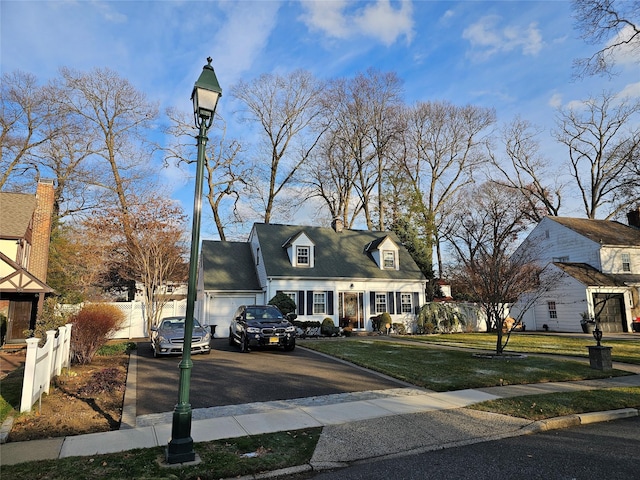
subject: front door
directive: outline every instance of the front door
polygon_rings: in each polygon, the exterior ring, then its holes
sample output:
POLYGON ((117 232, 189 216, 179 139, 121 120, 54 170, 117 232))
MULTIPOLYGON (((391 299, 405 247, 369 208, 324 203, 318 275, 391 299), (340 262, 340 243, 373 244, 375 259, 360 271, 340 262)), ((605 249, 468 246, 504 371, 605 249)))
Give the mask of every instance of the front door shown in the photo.
POLYGON ((29 336, 24 332, 31 327, 32 316, 35 312, 34 303, 33 301, 18 301, 12 300, 9 304, 8 318, 7 341, 18 339, 23 339, 29 336))
POLYGON ((616 333, 628 331, 624 308, 624 299, 623 294, 600 294, 593 294, 594 308, 595 312, 599 317, 600 329, 604 332, 616 333))
POLYGON ((351 326, 355 329, 365 329, 364 314, 364 294, 361 292, 339 292, 339 318, 340 326, 343 327, 351 326))

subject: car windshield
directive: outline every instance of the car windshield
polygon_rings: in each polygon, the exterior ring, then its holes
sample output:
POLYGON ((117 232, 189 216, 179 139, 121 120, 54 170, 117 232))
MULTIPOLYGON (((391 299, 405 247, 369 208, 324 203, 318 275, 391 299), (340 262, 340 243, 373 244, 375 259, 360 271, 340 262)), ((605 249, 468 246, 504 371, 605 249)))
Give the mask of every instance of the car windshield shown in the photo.
MULTIPOLYGON (((184 330, 185 318, 183 317, 178 317, 176 318, 167 318, 162 321, 161 325, 161 329, 166 330, 184 330)), ((194 327, 201 327, 197 319, 194 319, 194 327)))
POLYGON ((283 319, 282 315, 278 309, 274 307, 248 307, 246 311, 246 319, 249 320, 270 321, 279 321, 283 319))

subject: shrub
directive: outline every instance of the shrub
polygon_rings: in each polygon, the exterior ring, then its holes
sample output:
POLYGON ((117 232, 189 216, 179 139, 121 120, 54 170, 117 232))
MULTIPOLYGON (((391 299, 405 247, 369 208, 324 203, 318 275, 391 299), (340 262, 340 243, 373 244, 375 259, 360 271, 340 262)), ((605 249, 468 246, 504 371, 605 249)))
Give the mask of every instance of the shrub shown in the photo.
POLYGON ((418 316, 418 325, 419 333, 433 333, 434 327, 444 333, 450 333, 457 330, 466 324, 465 317, 455 306, 445 303, 430 302, 421 307, 418 316))
POLYGON ((339 332, 339 328, 335 326, 333 319, 327 317, 323 319, 321 326, 321 332, 323 335, 332 336, 338 333, 339 332))
POLYGON ((268 304, 277 306, 281 313, 285 316, 292 313, 295 314, 296 310, 296 305, 294 301, 289 296, 282 292, 278 292, 271 300, 269 300, 268 304))
POLYGON ((402 323, 393 323, 392 325, 395 332, 400 335, 405 335, 406 333, 406 328, 404 324, 402 323))
POLYGON ((87 364, 91 362, 96 353, 108 340, 110 335, 117 331, 124 319, 124 314, 115 306, 97 303, 86 305, 76 314, 71 317, 70 322, 73 324, 71 332, 71 345, 72 359, 74 363, 83 364, 87 364))
POLYGON ((69 320, 69 315, 64 313, 58 308, 57 299, 53 297, 47 297, 44 302, 42 311, 36 320, 35 329, 31 334, 31 335, 40 339, 40 345, 43 345, 46 340, 46 331, 51 330, 56 330, 61 326, 65 325, 69 320))
POLYGON ((379 315, 380 319, 380 329, 386 330, 387 329, 387 325, 392 326, 392 320, 391 316, 389 312, 383 312, 383 313, 379 315))

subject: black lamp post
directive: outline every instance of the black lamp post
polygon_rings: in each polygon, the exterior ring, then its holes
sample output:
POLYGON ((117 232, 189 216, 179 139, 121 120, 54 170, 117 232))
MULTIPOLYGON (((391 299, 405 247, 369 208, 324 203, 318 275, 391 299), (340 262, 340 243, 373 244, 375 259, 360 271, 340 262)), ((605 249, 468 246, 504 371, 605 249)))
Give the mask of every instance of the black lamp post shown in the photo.
POLYGON ((175 407, 173 415, 171 439, 166 450, 166 461, 170 464, 190 462, 195 461, 195 453, 191 436, 191 427, 192 413, 189 401, 190 379, 193 363, 191 359, 191 349, 194 319, 195 302, 197 294, 197 273, 199 252, 203 180, 205 157, 205 148, 207 141, 207 130, 211 127, 214 117, 217 104, 222 92, 217 79, 209 57, 200 76, 194 86, 192 97, 195 123, 199 131, 197 138, 197 161, 190 258, 189 269, 187 301, 185 321, 182 359, 180 363, 179 400, 175 407))

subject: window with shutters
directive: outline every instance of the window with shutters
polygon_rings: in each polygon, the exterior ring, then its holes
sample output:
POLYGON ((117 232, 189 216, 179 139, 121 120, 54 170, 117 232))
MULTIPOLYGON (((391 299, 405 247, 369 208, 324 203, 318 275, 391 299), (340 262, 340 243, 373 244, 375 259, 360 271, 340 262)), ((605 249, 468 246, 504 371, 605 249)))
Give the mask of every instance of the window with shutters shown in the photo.
POLYGON ((410 293, 402 293, 401 296, 401 312, 404 313, 412 313, 413 311, 412 300, 412 294, 410 293))
POLYGON ((387 298, 386 293, 376 293, 375 296, 375 312, 378 314, 383 313, 387 311, 387 298))
POLYGON ((313 292, 313 314, 325 314, 327 309, 326 308, 326 292, 313 292))

